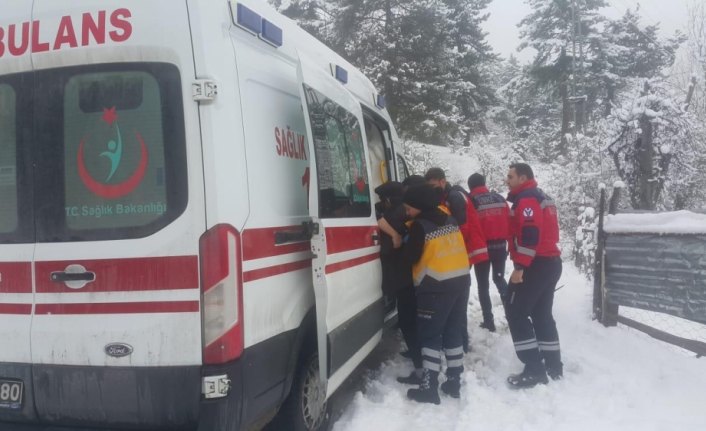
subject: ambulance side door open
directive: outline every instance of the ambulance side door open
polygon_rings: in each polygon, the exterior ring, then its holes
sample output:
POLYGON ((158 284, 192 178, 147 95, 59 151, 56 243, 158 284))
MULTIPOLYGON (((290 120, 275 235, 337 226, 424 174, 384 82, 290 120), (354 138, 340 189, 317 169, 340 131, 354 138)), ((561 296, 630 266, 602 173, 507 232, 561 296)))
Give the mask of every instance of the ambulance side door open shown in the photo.
POLYGON ((328 397, 378 343, 381 336, 384 313, 382 298, 377 224, 373 206, 370 168, 361 106, 340 83, 300 54, 298 74, 310 153, 314 158, 310 166, 309 209, 312 220, 312 234, 311 245, 313 254, 312 269, 315 297, 320 378, 328 397))

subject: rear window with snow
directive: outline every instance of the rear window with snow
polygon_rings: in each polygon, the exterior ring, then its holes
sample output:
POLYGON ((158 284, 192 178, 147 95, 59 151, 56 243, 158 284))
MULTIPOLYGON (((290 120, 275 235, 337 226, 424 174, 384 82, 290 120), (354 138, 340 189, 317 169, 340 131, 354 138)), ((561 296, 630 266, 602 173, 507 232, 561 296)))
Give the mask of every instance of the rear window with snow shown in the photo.
POLYGON ((38 242, 51 242, 124 239, 148 236, 174 221, 185 209, 188 198, 187 189, 186 148, 180 73, 176 66, 160 63, 124 63, 73 67, 36 72, 34 106, 35 141, 36 153, 33 157, 35 168, 36 233, 38 242))
POLYGON ((141 71, 124 71, 81 74, 74 75, 67 81, 64 91, 64 187, 67 225, 72 231, 145 225, 158 219, 167 212, 167 186, 165 176, 165 144, 159 83, 152 74, 141 71))

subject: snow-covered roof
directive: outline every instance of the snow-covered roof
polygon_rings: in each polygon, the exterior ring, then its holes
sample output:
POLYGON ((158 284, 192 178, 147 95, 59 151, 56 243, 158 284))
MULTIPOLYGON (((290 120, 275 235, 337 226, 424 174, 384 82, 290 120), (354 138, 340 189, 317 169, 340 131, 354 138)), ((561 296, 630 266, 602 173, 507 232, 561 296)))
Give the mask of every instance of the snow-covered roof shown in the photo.
POLYGON ((624 213, 606 216, 604 226, 604 230, 609 233, 644 233, 667 234, 706 234, 706 214, 690 212, 691 211, 676 211, 674 212, 644 213, 624 213))

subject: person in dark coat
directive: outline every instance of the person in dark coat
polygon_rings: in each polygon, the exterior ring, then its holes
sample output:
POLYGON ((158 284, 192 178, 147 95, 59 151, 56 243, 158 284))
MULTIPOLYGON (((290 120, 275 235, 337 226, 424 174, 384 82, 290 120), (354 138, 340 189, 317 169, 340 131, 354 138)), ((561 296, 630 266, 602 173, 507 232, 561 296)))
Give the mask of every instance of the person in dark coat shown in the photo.
POLYGON ((405 190, 410 187, 415 186, 426 184, 426 180, 423 176, 415 174, 414 174, 405 178, 402 183, 405 188, 405 190))
POLYGON ((428 183, 440 190, 440 203, 447 207, 459 226, 466 223, 466 201, 461 191, 455 189, 447 182, 444 169, 437 167, 431 167, 425 174, 425 178, 428 183))
POLYGON ((409 238, 403 249, 404 258, 412 267, 413 280, 417 297, 417 332, 423 360, 423 375, 418 388, 408 389, 407 397, 418 402, 439 404, 438 377, 441 369, 442 349, 446 357, 447 368, 446 372, 447 380, 440 386, 443 392, 455 398, 460 397, 460 380, 463 369, 463 335, 466 306, 464 299, 465 288, 470 284, 469 264, 463 237, 454 218, 440 209, 438 189, 427 185, 409 187, 403 198, 407 214, 413 221, 409 229, 409 238))
POLYGON ((422 364, 421 351, 417 341, 416 320, 416 303, 412 278, 412 267, 403 259, 402 250, 402 239, 407 236, 406 214, 402 199, 405 186, 401 182, 389 181, 376 188, 375 192, 379 195, 380 201, 376 206, 376 212, 381 233, 380 243, 381 247, 380 255, 383 279, 383 294, 396 298, 398 314, 398 325, 408 349, 405 356, 411 358, 416 370, 409 376, 397 378, 403 383, 410 379, 419 379, 422 372, 422 364))

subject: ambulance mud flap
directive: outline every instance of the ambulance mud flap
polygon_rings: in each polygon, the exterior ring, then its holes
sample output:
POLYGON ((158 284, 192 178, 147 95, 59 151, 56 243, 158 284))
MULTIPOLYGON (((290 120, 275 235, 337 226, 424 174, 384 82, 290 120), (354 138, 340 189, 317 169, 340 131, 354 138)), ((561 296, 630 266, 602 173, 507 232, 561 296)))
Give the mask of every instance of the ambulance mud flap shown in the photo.
POLYGON ((43 421, 62 426, 104 426, 108 424, 115 427, 167 427, 174 430, 191 429, 195 427, 199 412, 201 370, 199 366, 149 367, 99 367, 44 365, 35 365, 33 369, 34 379, 34 395, 38 411, 43 421), (89 388, 82 392, 75 388, 89 388))

